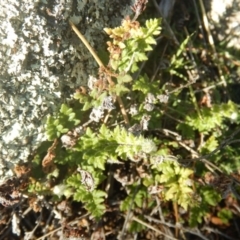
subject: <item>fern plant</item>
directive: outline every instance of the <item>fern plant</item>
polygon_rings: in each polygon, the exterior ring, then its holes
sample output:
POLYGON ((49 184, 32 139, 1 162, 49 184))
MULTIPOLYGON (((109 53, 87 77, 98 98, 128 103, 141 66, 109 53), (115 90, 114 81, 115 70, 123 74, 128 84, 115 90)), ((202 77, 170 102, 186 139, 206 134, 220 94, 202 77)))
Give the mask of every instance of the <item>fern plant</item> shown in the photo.
MULTIPOLYGON (((89 76, 88 86, 82 86, 75 94, 70 107, 63 104, 58 114, 49 117, 46 124, 46 132, 49 141, 54 141, 55 145, 50 146, 44 159, 63 172, 63 182, 53 187, 53 194, 70 198, 83 203, 86 210, 98 219, 106 212, 109 207, 108 201, 114 188, 112 177, 122 185, 124 192, 118 210, 125 214, 131 205, 133 213, 143 214, 142 207, 146 206, 147 211, 156 206, 156 197, 166 202, 173 202, 186 210, 191 209, 189 223, 193 226, 202 221, 202 217, 209 211, 210 207, 216 205, 220 200, 220 193, 212 191, 213 186, 209 185, 205 186, 199 184, 197 174, 204 175, 205 171, 200 169, 214 165, 206 161, 194 160, 202 154, 208 154, 219 146, 219 134, 211 133, 216 129, 224 130, 224 121, 231 118, 232 114, 238 110, 236 104, 230 102, 219 105, 214 104, 210 107, 202 107, 197 104, 192 88, 186 94, 186 103, 178 99, 183 87, 170 92, 167 84, 160 84, 160 80, 151 81, 148 75, 142 72, 138 64, 148 60, 147 53, 153 50, 153 46, 157 44, 155 37, 159 35, 161 28, 159 19, 151 19, 146 21, 145 26, 141 27, 139 22, 125 18, 120 27, 104 29, 111 39, 107 44, 109 53, 109 64, 105 67, 101 62, 98 77, 89 76), (194 147, 198 133, 207 139, 198 149, 194 147), (191 141, 193 146, 189 146, 185 141, 191 141), (132 181, 128 180, 129 176, 133 177, 132 181), (133 74, 138 71, 137 77, 133 74), (128 177, 124 177, 124 171, 128 177)), ((169 73, 178 76, 187 82, 187 77, 182 77, 178 69, 187 64, 191 67, 191 63, 184 59, 184 52, 190 37, 188 37, 181 45, 177 52, 171 59, 169 73)), ((230 220, 230 215, 223 211, 218 214, 226 221, 230 220)), ((37 191, 41 192, 43 188, 31 186, 31 192, 37 191)), ((145 229, 138 226, 132 227, 139 230, 145 229)), ((51 176, 51 171, 46 173, 51 176)))

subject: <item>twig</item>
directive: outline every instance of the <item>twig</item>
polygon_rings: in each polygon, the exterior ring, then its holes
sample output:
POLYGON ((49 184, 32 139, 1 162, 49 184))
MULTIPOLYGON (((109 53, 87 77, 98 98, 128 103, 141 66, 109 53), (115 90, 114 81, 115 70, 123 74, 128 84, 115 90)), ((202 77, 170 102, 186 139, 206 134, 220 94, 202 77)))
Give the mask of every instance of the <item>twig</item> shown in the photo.
MULTIPOLYGON (((38 240, 39 240, 43 239, 48 236, 60 230, 61 230, 62 226, 58 228, 54 230, 53 230, 50 232, 46 234, 45 234, 39 238, 35 239, 38 240)), ((90 215, 90 213, 86 213, 86 214, 75 220, 69 222, 68 224, 74 224, 78 223, 80 219, 84 218, 90 215)))
POLYGON ((162 210, 161 203, 159 197, 155 196, 156 204, 157 202, 157 207, 159 215, 159 217, 164 223, 165 221, 164 216, 162 210))
POLYGON ((174 228, 181 228, 182 231, 191 233, 192 234, 198 236, 204 240, 209 240, 209 239, 204 237, 200 232, 195 232, 199 229, 196 229, 196 231, 192 231, 194 230, 192 229, 185 228, 180 225, 175 225, 171 223, 156 219, 152 217, 150 217, 146 215, 144 215, 144 219, 145 217, 148 221, 153 222, 160 224, 162 224, 169 227, 174 228))
POLYGON ((200 6, 202 13, 203 21, 205 28, 206 31, 208 36, 208 41, 214 53, 216 53, 216 51, 213 38, 211 33, 208 20, 204 5, 202 0, 199 0, 200 6))
POLYGON ((230 137, 221 143, 218 148, 217 148, 208 154, 203 156, 200 156, 197 152, 186 145, 180 141, 179 144, 184 147, 188 150, 193 154, 194 154, 198 157, 193 160, 196 161, 198 160, 201 161, 206 164, 214 168, 220 172, 221 173, 223 173, 223 171, 214 164, 207 160, 208 159, 205 159, 210 157, 223 148, 230 144, 240 142, 240 139, 232 140, 234 136, 240 132, 240 128, 238 129, 230 135, 230 137))
POLYGON ((124 104, 120 96, 117 96, 117 100, 119 104, 121 111, 122 114, 126 125, 129 126, 130 125, 127 113, 125 109, 124 104))
POLYGON ((135 15, 132 21, 135 21, 139 16, 146 8, 146 3, 147 5, 148 0, 135 0, 135 2, 133 6, 130 8, 134 11, 132 12, 135 12, 135 15))
MULTIPOLYGON (((179 144, 180 145, 190 152, 194 158, 194 161, 198 160, 203 162, 209 170, 213 172, 213 171, 209 166, 217 170, 221 173, 223 173, 223 171, 214 164, 207 160, 206 157, 207 155, 201 157, 198 153, 198 152, 193 149, 192 148, 188 146, 179 139, 183 139, 182 138, 179 134, 175 133, 174 136, 174 137, 168 134, 171 133, 173 136, 172 132, 165 129, 158 129, 167 136, 177 141, 179 144)), ((192 159, 184 159, 185 162, 185 160, 188 161, 192 159)), ((181 161, 183 161, 182 159, 181 161)))
MULTIPOLYGON (((186 70, 190 80, 190 83, 192 83, 196 82, 196 79, 199 78, 199 74, 200 76, 198 69, 197 64, 194 57, 192 53, 193 44, 192 44, 190 36, 186 27, 184 27, 184 30, 186 35, 189 40, 187 44, 189 49, 188 53, 190 54, 188 55, 184 52, 183 54, 189 62, 190 59, 194 67, 194 70, 191 71, 187 69, 186 70), (190 55, 190 58, 189 56, 190 55)), ((189 87, 190 95, 196 111, 200 119, 201 118, 202 118, 200 110, 192 87, 192 84, 190 84, 189 87)))
MULTIPOLYGON (((133 74, 133 81, 134 81, 139 78, 140 75, 143 69, 146 64, 146 61, 143 61, 140 66, 138 71, 137 72, 133 74)), ((147 59, 149 59, 149 57, 152 52, 148 52, 147 55, 147 59)), ((154 49, 156 46, 155 44, 155 46, 154 49)))
MULTIPOLYGON (((208 20, 204 5, 202 0, 199 0, 200 6, 203 16, 203 21, 205 28, 206 31, 208 35, 208 40, 214 54, 214 61, 215 59, 217 63, 217 53, 214 42, 210 29, 208 20)), ((220 78, 223 83, 223 86, 226 87, 227 85, 226 81, 224 77, 221 69, 218 63, 217 66, 219 73, 220 78)))
MULTIPOLYGON (((93 48, 92 48, 86 39, 80 32, 76 27, 70 20, 69 23, 70 25, 74 31, 84 44, 90 52, 98 64, 100 68, 102 68, 107 74, 111 75, 111 74, 107 68, 104 65, 100 59, 97 55, 93 48)), ((120 96, 117 96, 117 100, 119 104, 121 111, 122 114, 126 125, 129 126, 129 121, 128 116, 125 109, 123 102, 120 96)), ((107 79, 109 83, 112 87, 115 85, 110 76, 108 76, 107 79)))
MULTIPOLYGON (((4 234, 0 236, 0 240, 4 240, 8 238, 6 238, 8 234, 9 235, 12 231, 12 226, 10 225, 6 225, 6 227, 2 230, 6 230, 4 229, 8 228, 7 231, 3 231, 0 233, 4 232, 4 234)), ((11 222, 11 219, 10 220, 11 222)))
POLYGON ((47 232, 47 229, 49 229, 49 224, 53 217, 53 214, 57 215, 56 216, 61 214, 57 213, 59 214, 56 214, 56 210, 55 212, 53 208, 44 198, 43 201, 43 202, 45 206, 49 211, 50 209, 50 213, 48 218, 45 224, 45 227, 44 227, 42 232, 45 233, 47 232))
POLYGON ((203 30, 202 21, 200 19, 198 8, 196 2, 196 0, 193 0, 194 7, 198 23, 199 27, 199 28, 203 37, 205 49, 207 46, 207 45, 204 32, 203 30))
MULTIPOLYGON (((178 206, 176 202, 173 202, 174 215, 175 215, 176 224, 179 223, 179 217, 178 210, 178 206)), ((177 228, 175 228, 175 235, 177 239, 179 234, 179 229, 177 228)))
POLYGON ((161 68, 162 60, 168 46, 168 43, 166 43, 163 49, 163 51, 161 55, 161 57, 159 61, 159 63, 152 77, 151 78, 150 82, 152 82, 155 78, 157 74, 158 73, 160 68, 161 68))
POLYGON ((218 148, 217 148, 208 154, 201 157, 194 159, 196 160, 200 160, 200 162, 203 158, 207 158, 210 157, 220 150, 228 145, 231 145, 229 144, 240 142, 240 139, 232 140, 231 140, 233 136, 238 132, 240 131, 240 129, 238 129, 234 134, 234 135, 231 135, 230 138, 229 138, 221 143, 218 148))
POLYGON ((218 82, 211 86, 206 87, 201 89, 194 90, 194 93, 202 92, 206 92, 211 89, 215 88, 219 85, 223 85, 224 83, 223 79, 222 81, 218 82))
POLYGON ((238 239, 230 237, 227 235, 223 233, 217 229, 215 229, 208 227, 204 227, 203 230, 206 230, 213 233, 218 234, 222 236, 227 239, 232 240, 238 240, 239 238, 238 239))
POLYGON ((105 124, 106 124, 109 118, 111 111, 112 110, 108 110, 107 114, 104 119, 103 122, 105 124))
POLYGON ((150 229, 151 229, 156 232, 166 237, 168 238, 166 239, 170 239, 177 240, 177 238, 172 237, 164 233, 151 225, 141 220, 134 216, 133 215, 132 220, 133 220, 149 228, 150 229))
MULTIPOLYGON (((238 216, 240 213, 240 206, 237 206, 239 205, 234 203, 232 206, 236 208, 237 211, 236 215, 238 212, 238 216)), ((240 232, 239 235, 240 237, 240 232)))
MULTIPOLYGON (((184 121, 178 119, 169 114, 165 111, 166 112, 162 111, 161 111, 164 115, 178 123, 184 123, 184 121)), ((172 111, 172 108, 168 106, 166 106, 166 109, 171 109, 172 111)))
POLYGON ((237 219, 233 219, 234 225, 236 230, 238 234, 238 236, 240 236, 240 232, 239 225, 236 220, 237 219))
POLYGON ((156 1, 157 0, 153 0, 154 5, 157 10, 162 18, 163 20, 164 25, 166 26, 167 30, 170 34, 175 43, 175 44, 179 46, 180 44, 175 35, 173 31, 165 18, 164 18, 162 13, 156 1))
POLYGON ((34 233, 40 224, 42 219, 42 214, 43 216, 42 210, 37 223, 33 230, 29 232, 25 232, 24 240, 28 240, 32 239, 34 233))
MULTIPOLYGON (((156 196, 155 199, 157 203, 157 208, 159 213, 159 217, 163 223, 164 222, 165 222, 164 216, 162 210, 161 203, 159 197, 156 196)), ((163 226, 163 227, 167 234, 173 237, 173 235, 171 231, 168 226, 164 225, 163 226)))
MULTIPOLYGON (((100 68, 104 70, 107 73, 109 73, 108 69, 106 68, 98 56, 95 51, 88 42, 87 40, 81 33, 74 24, 70 21, 69 22, 69 23, 72 28, 77 35, 84 44, 89 51, 92 55, 98 64, 100 68)), ((110 85, 114 85, 114 84, 111 79, 112 78, 108 78, 109 83, 110 85)))
POLYGON ((126 215, 124 224, 123 225, 122 230, 119 237, 120 237, 120 240, 124 239, 124 234, 128 221, 132 218, 130 217, 131 215, 131 211, 134 201, 134 199, 139 189, 140 183, 139 186, 135 189, 132 199, 131 203, 128 209, 127 215, 126 215))
POLYGON ((102 62, 99 58, 97 54, 96 54, 94 50, 90 45, 86 39, 80 32, 76 27, 70 20, 69 23, 70 25, 74 31, 84 44, 90 52, 100 67, 106 68, 105 67, 102 62))

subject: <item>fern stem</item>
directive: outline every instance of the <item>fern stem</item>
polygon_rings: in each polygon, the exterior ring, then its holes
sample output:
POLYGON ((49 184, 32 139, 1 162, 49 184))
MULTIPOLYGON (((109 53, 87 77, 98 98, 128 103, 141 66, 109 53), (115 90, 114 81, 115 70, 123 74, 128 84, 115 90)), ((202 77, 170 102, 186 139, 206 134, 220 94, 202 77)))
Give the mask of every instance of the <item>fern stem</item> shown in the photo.
POLYGON ((192 99, 192 101, 197 112, 200 119, 201 118, 202 119, 201 113, 199 107, 197 103, 196 97, 195 97, 193 89, 191 85, 189 85, 190 95, 192 99))
MULTIPOLYGON (((80 32, 74 24, 70 21, 69 22, 69 23, 72 28, 77 35, 81 40, 92 55, 98 64, 100 68, 104 69, 106 73, 109 73, 108 69, 106 68, 94 50, 90 45, 86 39, 80 32)), ((122 114, 126 125, 129 126, 129 121, 128 116, 126 111, 122 100, 120 96, 117 96, 117 100, 119 104, 121 111, 122 114)), ((113 86, 115 85, 110 76, 107 78, 110 85, 113 86)))
POLYGON ((105 67, 100 59, 94 50, 91 46, 86 39, 77 28, 70 20, 69 23, 72 28, 77 35, 81 40, 92 55, 100 67, 106 68, 105 67))

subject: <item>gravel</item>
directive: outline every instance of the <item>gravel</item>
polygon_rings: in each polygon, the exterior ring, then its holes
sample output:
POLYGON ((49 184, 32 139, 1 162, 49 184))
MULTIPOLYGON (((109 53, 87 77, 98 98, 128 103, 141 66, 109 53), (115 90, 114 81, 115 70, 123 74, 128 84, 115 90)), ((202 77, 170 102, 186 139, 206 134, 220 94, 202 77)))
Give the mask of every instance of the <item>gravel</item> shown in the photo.
POLYGON ((47 115, 51 114, 57 110, 61 103, 68 101, 75 88, 85 84, 89 75, 96 75, 98 67, 90 54, 71 30, 68 23, 69 19, 75 23, 93 47, 97 49, 105 45, 105 35, 102 28, 116 26, 124 16, 131 14, 128 0, 49 0, 35 1, 23 0, 19 1, 13 0, 2 0, 0 4, 0 17, 1 21, 0 30, 0 110, 0 175, 11 175, 13 165, 28 160, 29 156, 46 138, 44 131, 44 125, 47 115))

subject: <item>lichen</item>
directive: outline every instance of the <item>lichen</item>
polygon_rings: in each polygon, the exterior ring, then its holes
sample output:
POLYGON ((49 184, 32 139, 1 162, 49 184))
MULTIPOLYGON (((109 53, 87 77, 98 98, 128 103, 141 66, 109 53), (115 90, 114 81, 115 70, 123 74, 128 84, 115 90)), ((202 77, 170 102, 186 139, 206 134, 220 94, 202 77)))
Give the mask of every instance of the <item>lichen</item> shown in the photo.
POLYGON ((96 76, 98 67, 91 55, 85 47, 71 30, 68 23, 69 19, 73 19, 79 29, 85 36, 93 47, 97 50, 105 45, 105 35, 102 28, 116 26, 126 14, 130 14, 129 1, 109 0, 80 0, 64 0, 60 2, 55 0, 46 0, 32 1, 24 0, 18 1, 12 0, 0 1, 1 13, 0 39, 2 44, 0 47, 0 55, 1 59, 0 68, 0 99, 1 143, 0 158, 15 163, 21 160, 26 161, 31 153, 45 138, 43 131, 43 122, 48 113, 53 113, 61 103, 69 99, 75 88, 87 83, 88 75, 96 76), (27 144, 22 142, 27 136, 29 140, 27 144))

